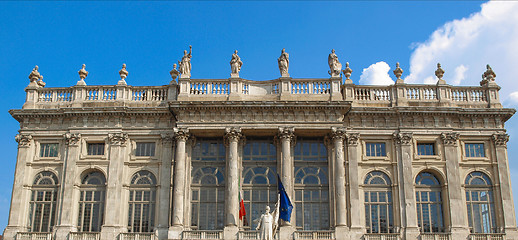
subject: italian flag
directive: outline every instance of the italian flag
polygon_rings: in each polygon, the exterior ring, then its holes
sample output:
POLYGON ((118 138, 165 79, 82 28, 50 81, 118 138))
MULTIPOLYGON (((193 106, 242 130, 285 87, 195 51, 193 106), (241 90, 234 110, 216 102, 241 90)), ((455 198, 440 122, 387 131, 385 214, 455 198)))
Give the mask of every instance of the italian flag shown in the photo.
POLYGON ((240 186, 240 180, 239 183, 239 197, 240 201, 239 218, 241 220, 243 220, 243 226, 247 226, 248 224, 246 217, 246 211, 244 203, 244 199, 242 197, 242 193, 241 195, 242 190, 240 186))

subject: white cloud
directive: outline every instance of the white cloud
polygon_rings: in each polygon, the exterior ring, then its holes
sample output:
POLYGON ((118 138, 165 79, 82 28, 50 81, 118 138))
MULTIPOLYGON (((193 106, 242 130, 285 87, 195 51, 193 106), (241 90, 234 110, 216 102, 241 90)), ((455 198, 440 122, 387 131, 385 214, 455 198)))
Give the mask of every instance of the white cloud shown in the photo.
POLYGON ((501 101, 507 102, 513 99, 507 99, 511 97, 518 103, 518 93, 512 96, 509 95, 518 91, 518 86, 515 79, 518 74, 518 20, 518 1, 491 1, 481 5, 481 11, 462 19, 448 22, 431 34, 428 40, 423 43, 412 44, 415 48, 410 60, 410 75, 404 80, 408 83, 421 83, 430 82, 435 79, 434 72, 439 61, 446 73, 443 78, 449 84, 478 85, 486 64, 490 64, 497 75, 496 81, 502 88, 500 92, 501 101))
POLYGON ((367 68, 363 69, 362 74, 360 77, 359 83, 362 85, 389 85, 394 84, 394 82, 391 78, 389 74, 390 67, 389 66, 386 62, 381 61, 371 65, 367 68))

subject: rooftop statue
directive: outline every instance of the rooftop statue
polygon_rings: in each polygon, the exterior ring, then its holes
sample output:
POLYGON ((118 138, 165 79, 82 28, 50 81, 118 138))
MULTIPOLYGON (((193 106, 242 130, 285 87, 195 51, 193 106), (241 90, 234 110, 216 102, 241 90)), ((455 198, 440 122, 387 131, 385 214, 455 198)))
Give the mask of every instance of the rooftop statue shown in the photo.
POLYGON ((121 80, 119 80, 118 85, 126 85, 126 83, 125 79, 128 75, 129 74, 127 70, 126 69, 126 65, 125 62, 122 66, 122 68, 119 72, 119 74, 121 78, 121 80))
POLYGON ((181 61, 179 61, 179 71, 181 74, 180 78, 190 78, 191 76, 191 61, 190 63, 192 56, 192 47, 190 44, 189 49, 189 53, 187 53, 187 50, 184 50, 184 56, 183 56, 181 61))
POLYGON ((179 74, 179 71, 177 69, 177 64, 175 64, 177 63, 173 64, 173 69, 169 72, 173 80, 169 83, 172 84, 174 83, 172 82, 176 83, 176 79, 179 74))
POLYGON ((38 71, 39 66, 38 68, 37 64, 31 72, 29 76, 30 81, 31 83, 33 82, 37 83, 38 86, 44 87, 45 85, 46 84, 42 81, 43 77, 38 71))
POLYGON ((328 72, 331 76, 332 77, 339 77, 342 66, 342 65, 339 61, 334 49, 331 50, 333 51, 329 54, 328 58, 328 62, 330 69, 330 71, 328 72))
POLYGON ((278 64, 281 75, 281 77, 289 77, 288 69, 289 67, 289 55, 286 51, 285 53, 285 49, 283 47, 281 54, 281 55, 278 59, 278 64))
POLYGON ((437 71, 436 69, 435 74, 439 80, 442 80, 442 78, 444 75, 445 71, 441 68, 441 64, 439 63, 437 63, 437 71))
POLYGON ((82 68, 78 71, 79 77, 80 75, 80 79, 77 84, 78 85, 86 85, 85 81, 83 80, 87 77, 88 73, 85 68, 87 66, 84 64, 82 64, 82 68))
POLYGON ((239 73, 243 63, 237 53, 239 52, 236 49, 232 55, 232 58, 230 62, 231 68, 231 77, 239 77, 239 73))
POLYGON ((346 77, 346 81, 348 81, 349 80, 351 84, 352 82, 352 80, 350 78, 353 71, 352 70, 349 66, 349 62, 346 62, 346 68, 343 70, 342 71, 345 77, 346 77))

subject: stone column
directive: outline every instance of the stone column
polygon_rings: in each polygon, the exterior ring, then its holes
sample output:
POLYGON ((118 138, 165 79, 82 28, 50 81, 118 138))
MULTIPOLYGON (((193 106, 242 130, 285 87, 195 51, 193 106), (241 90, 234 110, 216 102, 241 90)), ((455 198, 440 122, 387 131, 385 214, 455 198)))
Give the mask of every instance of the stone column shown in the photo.
POLYGON ((128 136, 126 133, 111 133, 108 135, 109 151, 109 155, 108 157, 109 161, 106 194, 106 203, 104 224, 101 231, 101 239, 116 239, 119 233, 124 231, 127 223, 123 221, 123 214, 127 214, 124 209, 125 204, 121 204, 121 200, 123 196, 123 183, 122 181, 123 177, 124 163, 127 156, 125 153, 128 136))
POLYGON ((450 231, 452 235, 452 239, 466 239, 469 234, 469 229, 467 225, 466 214, 463 213, 467 212, 465 202, 463 199, 464 192, 462 188, 462 181, 460 174, 460 168, 458 148, 457 144, 459 137, 459 133, 442 133, 441 138, 443 142, 446 167, 446 179, 448 187, 447 192, 448 196, 449 206, 444 206, 449 210, 450 226, 450 231))
POLYGON ((32 135, 28 134, 17 134, 15 139, 18 143, 18 151, 15 171, 15 175, 12 192, 11 205, 8 224, 4 231, 3 235, 4 239, 15 239, 16 233, 19 232, 25 232, 29 230, 26 226, 27 212, 29 208, 28 196, 30 195, 30 191, 23 185, 29 184, 25 182, 24 183, 25 177, 28 173, 27 160, 31 158, 32 135))
POLYGON ((65 133, 64 136, 66 147, 66 151, 63 169, 63 178, 61 184, 59 204, 60 207, 58 213, 58 222, 56 228, 56 239, 66 239, 70 231, 77 231, 76 221, 77 223, 77 204, 79 199, 75 199, 75 180, 77 177, 76 169, 80 153, 80 134, 65 133))
POLYGON ((350 231, 351 239, 360 239, 364 232, 365 220, 363 215, 362 217, 362 212, 365 209, 361 207, 359 184, 360 179, 358 175, 358 162, 360 161, 361 153, 360 147, 358 146, 360 138, 360 133, 347 133, 347 148, 348 170, 347 174, 349 181, 349 202, 350 222, 350 231))
POLYGON ((226 175, 225 194, 226 198, 225 213, 225 218, 224 239, 237 239, 239 218, 239 159, 238 150, 239 142, 242 137, 241 130, 240 128, 227 128, 225 132, 225 144, 227 145, 228 157, 226 166, 226 175))
POLYGON ((169 219, 169 215, 170 211, 169 207, 171 192, 171 167, 173 159, 172 160, 173 134, 167 134, 163 133, 165 134, 161 134, 162 145, 161 168, 159 193, 158 230, 159 239, 168 239, 169 219))
POLYGON ((337 240, 346 238, 346 236, 348 237, 347 219, 346 196, 346 190, 345 183, 346 185, 345 174, 345 167, 344 150, 343 141, 345 138, 345 128, 334 128, 333 126, 332 130, 331 137, 333 141, 334 149, 335 160, 334 167, 334 175, 335 197, 335 210, 337 214, 335 216, 335 226, 336 236, 337 240))
POLYGON ((394 140, 397 145, 397 152, 399 176, 400 205, 401 211, 402 228, 403 232, 402 233, 405 239, 417 239, 420 233, 418 227, 415 196, 413 176, 412 158, 413 154, 412 145, 412 133, 404 133, 398 132, 394 134, 394 140))
MULTIPOLYGON (((291 218, 292 223, 295 218, 294 216, 295 208, 294 198, 292 197, 294 193, 294 189, 293 185, 294 181, 293 176, 294 167, 293 160, 291 152, 291 142, 295 140, 294 129, 293 127, 279 127, 277 136, 281 143, 281 172, 280 177, 288 196, 292 202, 294 206, 291 218)), ((293 238, 293 233, 295 229, 290 222, 286 222, 281 220, 281 226, 279 234, 280 239, 289 239, 293 238)))
POLYGON ((509 169, 507 153, 507 143, 509 139, 509 135, 505 133, 498 133, 491 136, 495 147, 496 159, 498 166, 498 179, 494 180, 499 182, 500 193, 501 197, 501 202, 504 225, 499 227, 503 228, 507 236, 507 239, 518 239, 518 233, 516 227, 516 219, 513 198, 511 184, 511 179, 509 169))
POLYGON ((173 194, 172 225, 169 232, 169 239, 181 239, 181 232, 183 231, 184 223, 184 205, 186 173, 186 142, 189 138, 190 134, 189 135, 188 129, 181 129, 175 128, 176 148, 175 158, 173 194))

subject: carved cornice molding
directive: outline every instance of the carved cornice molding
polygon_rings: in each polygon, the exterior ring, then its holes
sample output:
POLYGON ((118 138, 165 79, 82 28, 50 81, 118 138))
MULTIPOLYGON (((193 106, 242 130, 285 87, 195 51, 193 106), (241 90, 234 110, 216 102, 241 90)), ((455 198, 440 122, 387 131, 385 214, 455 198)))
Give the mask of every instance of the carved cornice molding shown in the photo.
POLYGON ((227 147, 230 143, 231 142, 238 142, 242 139, 244 139, 244 136, 241 132, 241 128, 237 127, 229 127, 225 129, 224 142, 224 143, 227 147))
POLYGON ((182 142, 186 142, 190 138, 191 134, 190 134, 188 129, 186 128, 174 128, 175 138, 177 142, 184 141, 182 142))
POLYGON ((497 133, 492 135, 492 139, 494 143, 496 146, 507 147, 507 143, 509 140, 509 135, 505 133, 497 133))
POLYGON ((442 133, 441 136, 441 140, 442 140, 444 145, 451 146, 457 146, 457 140, 459 139, 460 135, 459 133, 452 132, 450 133, 442 133))
POLYGON ((413 134, 408 132, 397 132, 393 134, 393 138, 395 142, 396 143, 402 145, 411 145, 413 136, 413 134))
POLYGON ((110 145, 121 146, 125 146, 126 143, 128 139, 128 134, 126 133, 110 133, 108 136, 109 141, 110 145))
POLYGON ((360 138, 360 133, 347 133, 346 136, 347 140, 347 144, 351 146, 357 146, 359 142, 360 138))
POLYGON ((17 134, 15 137, 15 141, 18 143, 19 147, 29 147, 31 143, 32 139, 32 135, 28 134, 17 134))
POLYGON ((81 134, 77 133, 66 133, 63 135, 65 142, 65 144, 71 146, 78 146, 81 138, 81 134))

